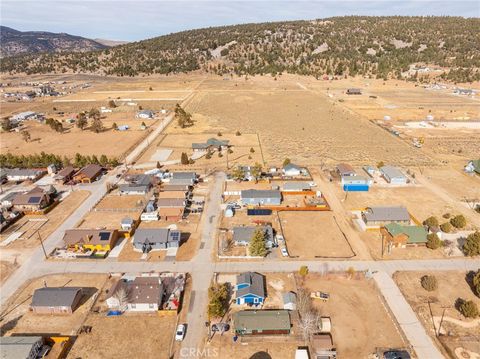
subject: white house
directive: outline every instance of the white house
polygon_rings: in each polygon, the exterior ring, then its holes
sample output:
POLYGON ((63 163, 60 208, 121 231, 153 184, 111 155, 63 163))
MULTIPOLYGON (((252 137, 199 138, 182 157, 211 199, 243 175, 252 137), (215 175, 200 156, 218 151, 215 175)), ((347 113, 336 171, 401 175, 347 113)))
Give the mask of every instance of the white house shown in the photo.
POLYGON ((391 166, 387 165, 380 168, 380 171, 382 175, 388 183, 392 184, 403 185, 407 184, 407 178, 398 168, 391 166))
POLYGON ((306 174, 306 169, 303 167, 298 166, 292 163, 289 163, 282 168, 282 173, 286 176, 292 177, 296 176, 300 176, 302 174, 306 174))
POLYGON ((132 280, 129 278, 123 278, 116 282, 110 290, 109 292, 110 296, 107 298, 106 303, 109 308, 123 311, 148 312, 159 311, 162 307, 162 301, 164 290, 160 276, 152 276, 150 277, 136 277, 132 280))

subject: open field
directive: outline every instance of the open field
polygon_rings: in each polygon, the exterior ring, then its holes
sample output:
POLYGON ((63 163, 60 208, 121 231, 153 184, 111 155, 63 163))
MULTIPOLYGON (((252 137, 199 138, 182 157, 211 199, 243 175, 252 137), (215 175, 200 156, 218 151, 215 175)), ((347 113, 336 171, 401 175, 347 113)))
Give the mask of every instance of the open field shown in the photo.
POLYGON ((187 107, 187 111, 191 112, 200 125, 210 127, 213 131, 221 130, 225 132, 258 132, 263 145, 266 161, 280 163, 286 156, 300 163, 318 163, 324 161, 336 162, 341 161, 360 162, 380 160, 379 154, 382 154, 382 159, 390 162, 410 164, 429 163, 430 159, 426 156, 419 154, 410 146, 393 136, 387 134, 377 126, 340 107, 325 95, 303 89, 289 76, 277 82, 269 78, 259 78, 249 79, 248 89, 241 89, 238 85, 239 81, 223 81, 212 79, 204 82, 199 88, 200 93, 194 97, 187 107), (208 90, 219 84, 225 89, 214 91, 208 90))
MULTIPOLYGON (((332 323, 332 336, 339 358, 366 358, 375 351, 376 347, 400 348, 408 345, 404 340, 383 301, 372 279, 368 280, 359 274, 350 279, 343 275, 326 275, 308 274, 305 278, 303 286, 308 292, 315 291, 323 291, 331 294, 328 302, 315 301, 314 305, 319 311, 322 316, 330 316, 332 323)), ((297 285, 302 286, 302 282, 300 279, 297 285)))
POLYGON ((279 215, 281 219, 282 226, 287 248, 291 257, 303 259, 311 259, 320 257, 335 258, 349 258, 355 256, 342 232, 336 223, 335 216, 332 212, 280 212, 279 215))
POLYGON ((428 178, 429 181, 439 186, 446 191, 456 199, 458 200, 471 199, 480 199, 480 175, 468 175, 458 169, 457 170, 449 169, 427 169, 429 168, 423 170, 423 175, 428 178))
POLYGON ((92 326, 92 332, 88 334, 81 334, 77 339, 67 357, 68 358, 81 358, 85 359, 92 358, 132 358, 136 357, 141 353, 141 358, 168 358, 171 344, 175 329, 176 315, 172 314, 125 314, 121 316, 113 317, 106 317, 104 313, 99 314, 91 313, 86 320, 85 325, 92 326))
POLYGON ((461 355, 462 348, 480 355, 480 319, 465 319, 455 307, 455 303, 458 298, 474 301, 480 307, 480 299, 475 296, 467 280, 465 272, 437 272, 428 273, 412 272, 397 272, 394 277, 403 294, 432 338, 444 353, 455 353, 452 358, 472 358, 472 356, 465 356, 461 355), (421 287, 420 280, 423 275, 434 275, 438 282, 438 288, 432 292, 428 292, 421 287), (434 335, 440 331, 442 335, 438 338, 434 335), (443 320, 441 326, 439 325, 443 315, 443 320))
POLYGON ((2 283, 14 272, 17 267, 17 265, 13 262, 8 261, 4 260, 0 260, 0 284, 4 284, 2 283))
MULTIPOLYGON (((305 81, 305 85, 322 93, 330 94, 335 101, 343 100, 342 104, 357 113, 369 119, 375 120, 382 119, 386 116, 390 116, 393 121, 400 120, 410 121, 415 120, 424 120, 427 115, 432 115, 435 119, 442 120, 469 119, 478 119, 480 107, 480 100, 464 96, 452 95, 453 85, 448 89, 433 90, 427 89, 410 82, 395 80, 386 81, 374 79, 349 78, 337 81, 305 81), (345 95, 346 88, 361 88, 363 95, 345 95), (375 99, 369 96, 376 96, 375 99)), ((479 86, 476 83, 469 85, 474 88, 479 86)))
POLYGON ((102 288, 107 279, 107 275, 75 274, 71 274, 67 275, 59 274, 34 279, 26 284, 12 297, 12 301, 2 315, 2 325, 1 329, 2 335, 6 334, 21 333, 43 333, 69 335, 75 335, 85 319, 93 303, 94 294, 102 288), (29 308, 34 290, 45 286, 46 285, 51 287, 60 286, 84 287, 86 295, 82 299, 79 306, 72 315, 43 315, 30 312, 29 308))

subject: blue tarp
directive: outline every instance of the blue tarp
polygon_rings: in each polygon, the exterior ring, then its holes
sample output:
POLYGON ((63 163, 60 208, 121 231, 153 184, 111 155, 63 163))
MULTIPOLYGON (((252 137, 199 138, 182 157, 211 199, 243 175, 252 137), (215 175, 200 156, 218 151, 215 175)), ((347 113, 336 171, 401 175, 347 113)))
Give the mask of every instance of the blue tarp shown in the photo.
POLYGON ((346 184, 343 186, 343 190, 347 192, 364 192, 369 190, 369 186, 365 184, 346 184))

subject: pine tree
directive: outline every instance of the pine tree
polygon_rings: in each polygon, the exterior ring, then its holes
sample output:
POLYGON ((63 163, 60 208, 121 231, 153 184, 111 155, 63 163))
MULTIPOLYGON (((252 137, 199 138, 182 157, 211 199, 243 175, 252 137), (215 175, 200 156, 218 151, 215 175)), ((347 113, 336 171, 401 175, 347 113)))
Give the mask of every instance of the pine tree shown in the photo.
POLYGON ((256 229, 253 237, 250 242, 249 247, 249 251, 250 255, 254 256, 258 256, 265 257, 267 253, 266 242, 266 234, 262 229, 258 228, 259 229, 256 229))

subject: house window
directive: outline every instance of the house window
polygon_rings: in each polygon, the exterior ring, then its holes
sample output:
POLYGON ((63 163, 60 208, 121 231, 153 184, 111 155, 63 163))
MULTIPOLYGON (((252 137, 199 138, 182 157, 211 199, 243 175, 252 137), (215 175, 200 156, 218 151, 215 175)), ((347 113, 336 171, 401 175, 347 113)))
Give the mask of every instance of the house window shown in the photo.
POLYGON ((257 304, 259 303, 259 298, 254 298, 254 303, 257 304))
POLYGON ((135 309, 136 308, 136 304, 132 304, 134 303, 130 304, 132 309, 135 309))
POLYGON ((150 303, 149 306, 150 309, 153 309, 154 308, 154 304, 152 303, 150 303))

